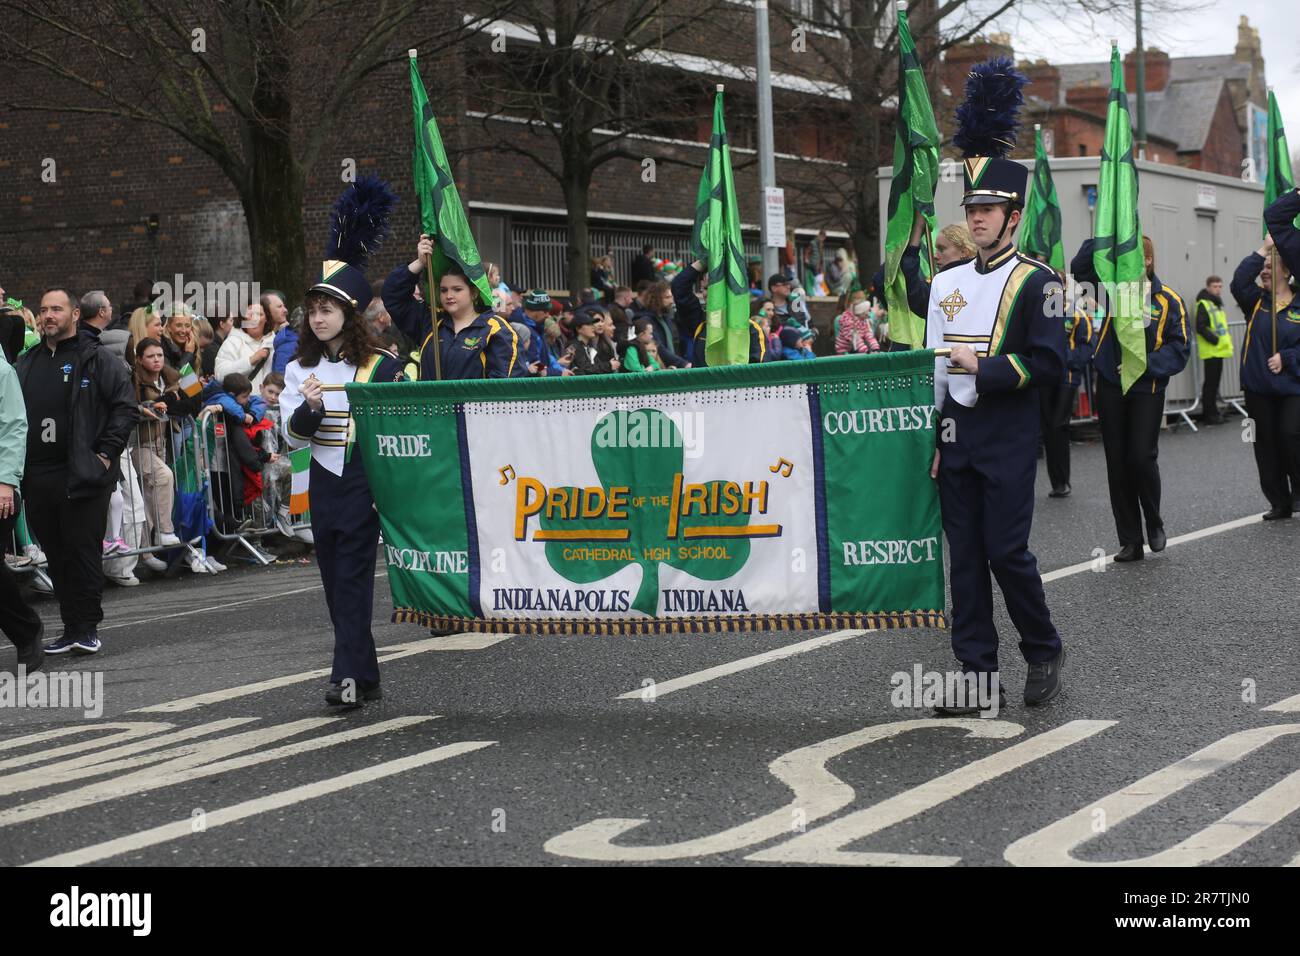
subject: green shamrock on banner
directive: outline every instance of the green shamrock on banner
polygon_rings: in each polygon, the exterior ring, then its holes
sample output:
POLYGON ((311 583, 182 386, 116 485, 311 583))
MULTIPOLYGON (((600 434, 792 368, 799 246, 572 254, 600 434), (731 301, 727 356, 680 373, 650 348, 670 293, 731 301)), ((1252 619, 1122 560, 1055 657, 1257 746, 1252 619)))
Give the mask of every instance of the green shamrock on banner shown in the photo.
MULTIPOLYGON (((743 537, 684 537, 686 529, 701 527, 745 527, 750 521, 746 513, 701 515, 696 511, 679 519, 676 538, 670 538, 671 500, 675 477, 683 471, 684 452, 680 431, 672 420, 657 409, 619 410, 610 413, 613 422, 602 420, 592 432, 591 457, 603 489, 626 486, 632 499, 644 499, 639 507, 627 506, 627 520, 611 519, 606 513, 594 518, 548 516, 544 509, 539 515, 541 528, 548 531, 628 529, 627 540, 591 542, 632 556, 600 560, 566 560, 563 553, 574 546, 573 541, 546 541, 546 558, 556 573, 577 584, 586 584, 605 579, 632 563, 640 565, 644 573, 632 607, 653 616, 658 608, 659 564, 667 564, 702 580, 723 580, 737 573, 750 557, 750 541, 743 537), (691 558, 678 555, 683 546, 693 549, 706 547, 726 557, 691 558), (601 438, 612 434, 626 440, 612 443, 601 438)), ((706 482, 706 488, 725 485, 725 480, 706 482)))

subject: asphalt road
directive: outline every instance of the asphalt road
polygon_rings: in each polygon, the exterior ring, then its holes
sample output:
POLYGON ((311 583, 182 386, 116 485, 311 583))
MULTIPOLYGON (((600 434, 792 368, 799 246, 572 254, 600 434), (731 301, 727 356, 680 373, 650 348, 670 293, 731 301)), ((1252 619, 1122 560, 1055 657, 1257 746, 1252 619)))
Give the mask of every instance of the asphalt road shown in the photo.
MULTIPOLYGON (((593 860, 690 864, 909 863, 988 865, 1139 860, 1165 864, 1279 865, 1300 854, 1300 521, 1220 526, 1265 511, 1248 445, 1231 423, 1197 433, 1167 431, 1160 444, 1169 550, 1136 565, 1074 568, 1116 548, 1100 444, 1075 444, 1072 498, 1051 502, 1040 466, 1033 544, 1044 573, 1049 604, 1069 650, 1065 694, 1045 709, 1028 710, 1018 700, 1025 670, 998 597, 1008 706, 995 720, 937 721, 926 710, 891 706, 891 674, 952 667, 946 633, 925 630, 874 632, 800 649, 820 635, 807 633, 655 637, 430 638, 418 627, 390 624, 386 582, 377 581, 376 635, 383 656, 384 702, 340 716, 323 706, 323 676, 297 677, 327 666, 331 639, 315 566, 239 567, 219 576, 185 577, 107 593, 103 653, 93 658, 51 660, 52 667, 104 675, 104 710, 96 721, 68 709, 0 709, 0 864, 46 861, 103 865, 314 864, 580 864, 593 860), (803 651, 712 676, 699 672, 781 648, 803 651)), ((14 670, 13 649, 0 648, 0 670, 14 670)), ((47 598, 38 605, 48 622, 58 614, 47 598)))

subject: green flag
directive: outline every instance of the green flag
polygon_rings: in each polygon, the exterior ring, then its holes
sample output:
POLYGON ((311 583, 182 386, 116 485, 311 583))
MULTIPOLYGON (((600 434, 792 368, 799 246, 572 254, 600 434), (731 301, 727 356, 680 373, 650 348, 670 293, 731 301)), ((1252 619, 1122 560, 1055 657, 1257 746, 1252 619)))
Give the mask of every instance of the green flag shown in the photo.
POLYGON ((1048 158, 1043 145, 1041 130, 1036 128, 1035 137, 1035 164, 1021 226, 1021 246, 1025 253, 1046 263, 1059 272, 1063 272, 1065 267, 1062 233, 1062 218, 1048 158))
MULTIPOLYGON (((492 292, 452 175, 435 117, 418 71, 415 51, 410 51, 410 76, 412 92, 414 125, 413 178, 415 191, 419 199, 422 232, 435 238, 432 260, 434 290, 451 262, 459 265, 490 307, 493 300, 492 292)), ((437 303, 429 303, 432 310, 437 303)))
POLYGON ((932 270, 931 233, 935 227, 934 195, 938 177, 940 139, 922 69, 910 31, 906 11, 897 10, 899 43, 898 109, 886 232, 885 293, 892 339, 913 347, 924 347, 926 317, 913 315, 908 305, 905 278, 899 268, 902 256, 909 242, 917 213, 924 217, 926 226, 922 240, 922 272, 928 276, 932 270))
POLYGON ((1144 252, 1137 204, 1138 178, 1134 158, 1134 145, 1122 64, 1117 46, 1113 46, 1111 57, 1111 84, 1097 189, 1095 228, 1094 267, 1108 295, 1112 327, 1120 349, 1121 388, 1124 394, 1146 371, 1146 308, 1144 252))
MULTIPOLYGON (((1267 134, 1264 205, 1265 209, 1281 195, 1295 187, 1285 130, 1274 93, 1270 89, 1268 97, 1267 134)), ((1262 224, 1263 234, 1267 236, 1267 226, 1262 224)))
POLYGON ((709 281, 707 290, 705 355, 709 366, 745 364, 749 362, 749 293, 728 141, 724 121, 722 88, 719 84, 715 99, 712 134, 705 168, 699 185, 691 247, 693 256, 705 263, 709 281))

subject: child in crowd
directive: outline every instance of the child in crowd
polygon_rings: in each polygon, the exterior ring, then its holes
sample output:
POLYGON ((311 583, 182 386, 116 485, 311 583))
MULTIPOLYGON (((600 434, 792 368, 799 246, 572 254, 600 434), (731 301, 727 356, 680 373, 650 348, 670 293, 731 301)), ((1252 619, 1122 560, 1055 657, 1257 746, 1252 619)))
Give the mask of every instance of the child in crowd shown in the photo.
POLYGON ((260 396, 267 406, 265 417, 272 427, 260 433, 262 449, 274 456, 263 472, 264 482, 263 494, 269 513, 283 518, 282 532, 290 525, 288 506, 291 495, 291 464, 282 445, 279 399, 285 384, 284 375, 274 371, 265 378, 260 389, 260 396))
POLYGON ((195 414, 199 403, 180 392, 178 372, 165 364, 165 348, 160 340, 147 337, 136 344, 135 367, 133 377, 141 422, 137 428, 137 440, 133 460, 141 480, 146 501, 146 520, 159 545, 177 546, 182 543, 175 534, 172 517, 175 485, 174 476, 167 463, 172 429, 171 418, 195 414))
POLYGON ((250 499, 245 479, 250 476, 256 489, 251 496, 255 499, 261 490, 260 475, 262 466, 280 458, 254 443, 253 438, 272 426, 265 416, 266 408, 263 398, 253 396, 253 387, 249 378, 241 373, 230 373, 221 381, 221 390, 204 393, 204 403, 222 406, 221 427, 216 434, 225 436, 225 461, 216 461, 218 468, 211 473, 214 502, 219 513, 214 518, 223 533, 236 533, 249 525, 244 506, 250 499))
POLYGON ((782 358, 786 360, 809 360, 815 358, 812 347, 813 334, 810 330, 787 324, 780 331, 780 340, 782 347, 782 358))
POLYGON ((641 319, 634 323, 635 338, 627 344, 624 355, 623 366, 627 372, 645 372, 662 370, 663 366, 659 358, 657 343, 655 339, 653 320, 641 319))
POLYGON ((837 321, 837 332, 835 344, 836 354, 863 354, 879 351, 880 347, 874 333, 872 325, 871 304, 862 292, 854 292, 850 307, 837 321))

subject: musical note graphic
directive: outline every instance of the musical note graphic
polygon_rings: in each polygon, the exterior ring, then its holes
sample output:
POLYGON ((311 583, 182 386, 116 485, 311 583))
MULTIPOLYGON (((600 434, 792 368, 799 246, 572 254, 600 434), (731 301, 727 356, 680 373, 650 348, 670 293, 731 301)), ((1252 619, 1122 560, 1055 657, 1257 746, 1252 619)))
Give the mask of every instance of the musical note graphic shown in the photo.
POLYGON ((783 477, 790 477, 794 466, 793 462, 781 457, 776 464, 769 466, 769 471, 775 473, 779 471, 783 477))
POLYGON ((517 477, 512 465, 508 465, 498 470, 501 476, 499 484, 503 486, 507 484, 511 480, 517 477))

